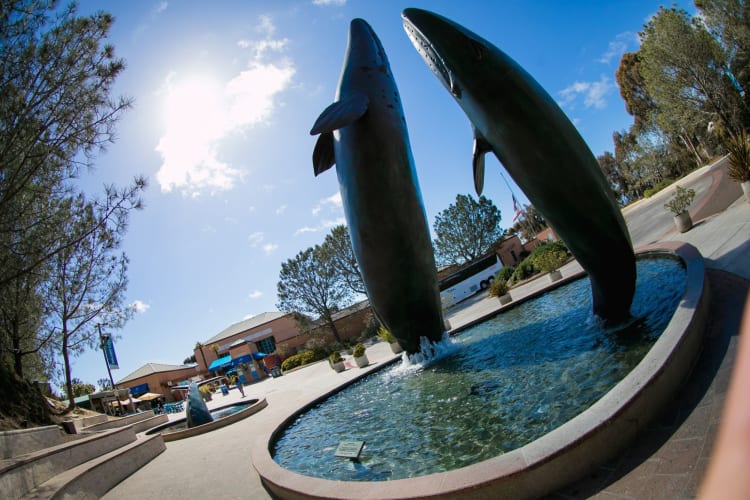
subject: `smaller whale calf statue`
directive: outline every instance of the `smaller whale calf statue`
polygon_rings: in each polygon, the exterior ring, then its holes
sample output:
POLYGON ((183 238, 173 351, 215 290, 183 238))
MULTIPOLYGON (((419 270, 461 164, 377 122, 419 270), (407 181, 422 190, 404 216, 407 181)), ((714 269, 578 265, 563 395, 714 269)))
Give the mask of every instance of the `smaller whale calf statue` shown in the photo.
POLYGON ((347 50, 334 104, 325 109, 312 127, 311 135, 321 134, 312 153, 315 176, 336 164, 339 186, 354 253, 361 271, 370 304, 381 323, 392 332, 407 353, 419 353, 421 337, 433 343, 442 340, 444 328, 434 257, 426 216, 410 149, 407 129, 398 91, 384 49, 368 22, 356 18, 351 22, 347 50))
POLYGON ((197 385, 195 382, 191 382, 188 387, 188 391, 186 413, 186 419, 188 428, 190 428, 212 422, 213 418, 209 411, 205 402, 201 395, 197 385))
POLYGON ((628 319, 635 288, 635 258, 627 227, 598 163, 580 135, 556 103, 539 84, 512 59, 492 44, 451 20, 425 10, 408 8, 402 14, 405 29, 413 44, 430 68, 459 104, 471 122, 475 134, 473 165, 475 188, 481 194, 484 180, 485 153, 493 152, 529 199, 566 244, 590 278, 593 298, 593 312, 607 322, 615 323, 628 319))

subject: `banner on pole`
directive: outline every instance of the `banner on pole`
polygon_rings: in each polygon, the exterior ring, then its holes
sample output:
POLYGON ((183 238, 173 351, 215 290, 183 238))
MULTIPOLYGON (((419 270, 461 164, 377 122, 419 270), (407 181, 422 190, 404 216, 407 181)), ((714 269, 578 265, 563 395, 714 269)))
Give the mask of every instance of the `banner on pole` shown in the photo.
POLYGON ((110 369, 119 369, 119 366, 117 360, 112 336, 108 336, 108 337, 104 339, 104 351, 105 357, 110 369))

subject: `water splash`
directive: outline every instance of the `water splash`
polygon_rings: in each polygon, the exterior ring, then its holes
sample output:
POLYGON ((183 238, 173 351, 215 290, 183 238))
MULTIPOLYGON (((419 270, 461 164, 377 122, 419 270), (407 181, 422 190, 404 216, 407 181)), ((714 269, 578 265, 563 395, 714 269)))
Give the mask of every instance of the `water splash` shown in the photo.
POLYGON ((414 369, 421 369, 426 367, 434 362, 447 356, 457 351, 459 347, 457 343, 449 336, 447 332, 444 332, 440 342, 432 342, 425 337, 420 337, 420 351, 409 356, 405 351, 402 355, 402 365, 414 369))

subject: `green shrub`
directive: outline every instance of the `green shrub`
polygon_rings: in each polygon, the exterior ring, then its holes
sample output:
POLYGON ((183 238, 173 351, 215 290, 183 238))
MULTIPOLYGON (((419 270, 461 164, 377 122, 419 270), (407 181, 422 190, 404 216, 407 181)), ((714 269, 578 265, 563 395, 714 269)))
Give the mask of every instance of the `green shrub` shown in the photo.
POLYGON ((529 256, 520 263, 515 269, 512 275, 512 281, 515 283, 522 281, 526 279, 534 274, 534 268, 531 256, 529 256))
POLYGON ((494 297, 499 297, 504 295, 508 293, 509 288, 506 280, 498 278, 495 278, 491 283, 488 290, 488 295, 494 297))
POLYGON ((316 350, 307 350, 291 356, 285 359, 282 364, 282 370, 288 370, 323 359, 327 356, 326 352, 317 348, 316 350))
POLYGON ((378 331, 377 335, 381 340, 390 344, 391 343, 397 342, 397 340, 393 334, 386 328, 383 326, 381 326, 378 331))
POLYGON ((729 153, 729 161, 730 165, 728 170, 728 174, 731 179, 739 183, 750 181, 750 144, 748 134, 743 130, 738 134, 723 141, 725 147, 729 153))
POLYGON ((500 279, 506 281, 506 282, 510 280, 516 268, 512 266, 504 266, 497 272, 495 276, 495 280, 500 279))
POLYGON ((662 190, 670 185, 674 182, 674 179, 666 179, 649 188, 645 189, 643 194, 645 198, 649 198, 658 192, 662 190))
POLYGON ((330 354, 328 359, 331 364, 337 363, 343 361, 343 359, 339 351, 335 351, 330 354))
POLYGON ((550 272, 557 269, 566 262, 569 254, 567 247, 562 241, 558 240, 539 245, 531 254, 528 259, 531 260, 534 269, 534 273, 543 272, 550 272))
POLYGON ((685 212, 692 202, 696 194, 693 189, 685 189, 678 185, 676 187, 676 191, 672 199, 663 205, 664 207, 671 211, 675 216, 685 212))
POLYGON ((355 358, 364 356, 366 350, 365 346, 361 343, 357 343, 354 348, 353 351, 353 355, 355 358))
POLYGON ((567 253, 558 249, 552 249, 536 256, 534 260, 534 268, 541 272, 551 272, 556 270, 560 267, 567 261, 568 257, 567 253))

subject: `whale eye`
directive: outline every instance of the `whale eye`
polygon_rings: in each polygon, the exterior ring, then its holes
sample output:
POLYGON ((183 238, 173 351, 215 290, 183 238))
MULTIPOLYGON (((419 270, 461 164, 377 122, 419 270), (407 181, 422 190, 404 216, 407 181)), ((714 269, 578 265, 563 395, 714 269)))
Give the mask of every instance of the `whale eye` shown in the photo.
POLYGON ((484 46, 475 40, 469 38, 469 43, 472 50, 477 60, 482 60, 484 56, 485 50, 486 50, 484 46))
POLYGON ((453 96, 457 98, 461 98, 462 94, 462 92, 460 87, 451 77, 450 84, 450 91, 453 96))

